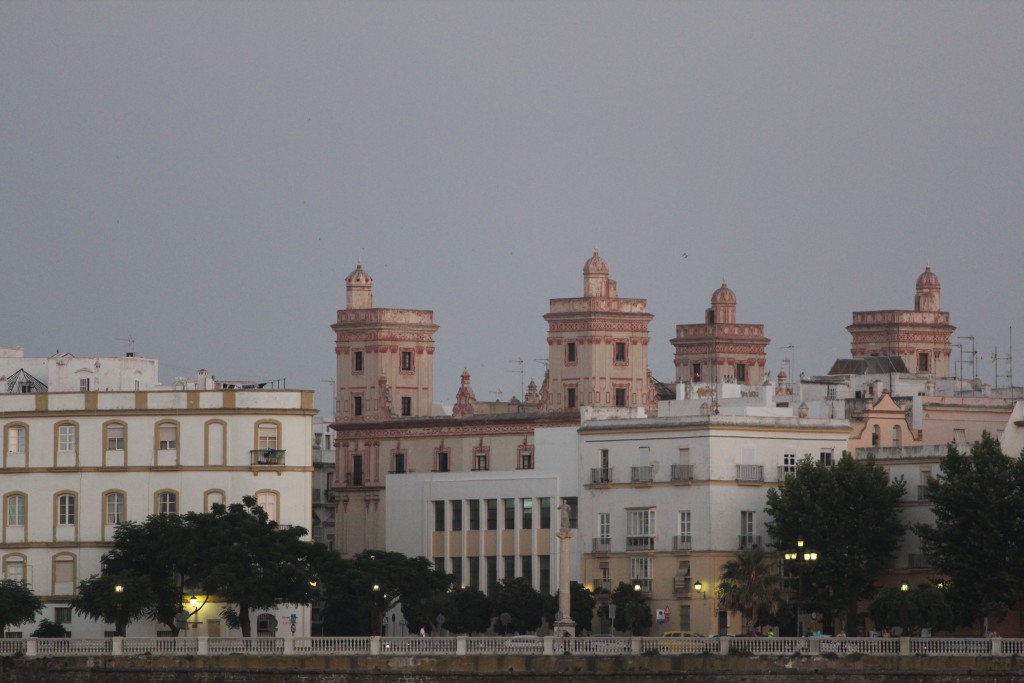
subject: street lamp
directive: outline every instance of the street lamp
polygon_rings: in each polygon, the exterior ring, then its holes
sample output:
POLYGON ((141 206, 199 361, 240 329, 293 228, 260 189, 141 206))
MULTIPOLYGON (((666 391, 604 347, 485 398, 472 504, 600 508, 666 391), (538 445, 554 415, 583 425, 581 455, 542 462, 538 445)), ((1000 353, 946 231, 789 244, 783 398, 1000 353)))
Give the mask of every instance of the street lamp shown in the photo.
POLYGON ((704 586, 700 580, 697 580, 693 585, 694 590, 699 594, 702 594, 703 599, 707 600, 707 592, 703 590, 704 586))
POLYGON ((379 597, 380 591, 380 585, 375 583, 372 587, 372 601, 373 605, 372 614, 372 619, 371 634, 381 635, 381 621, 379 597))
POLYGON ((807 564, 817 561, 818 557, 818 553, 812 550, 804 548, 805 544, 803 537, 798 537, 796 544, 796 550, 784 552, 784 560, 798 563, 798 587, 797 610, 796 616, 797 620, 797 633, 798 637, 803 636, 803 624, 801 618, 802 594, 802 585, 803 575, 807 564))
POLYGON ((904 579, 901 583, 900 588, 901 591, 905 592, 909 591, 910 585, 909 587, 909 583, 905 580, 904 579))
POLYGON ((192 629, 196 631, 196 635, 198 635, 198 605, 199 601, 195 595, 192 595, 189 599, 189 603, 192 608, 194 614, 196 619, 192 629))
POLYGON ((115 594, 115 634, 122 637, 126 634, 123 632, 122 621, 122 594, 124 590, 124 585, 118 584, 114 586, 115 594))

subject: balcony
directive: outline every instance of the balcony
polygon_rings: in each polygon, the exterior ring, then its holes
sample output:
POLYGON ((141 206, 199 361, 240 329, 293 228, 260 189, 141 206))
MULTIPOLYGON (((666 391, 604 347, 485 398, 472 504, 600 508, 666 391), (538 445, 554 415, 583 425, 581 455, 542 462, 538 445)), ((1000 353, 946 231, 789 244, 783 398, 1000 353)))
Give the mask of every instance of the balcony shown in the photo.
POLYGON ((250 451, 251 459, 251 466, 267 467, 271 467, 275 466, 279 467, 285 465, 285 457, 286 451, 278 449, 259 449, 250 451))
POLYGON ((673 537, 673 550, 680 551, 690 551, 692 548, 692 536, 688 535, 677 535, 673 537))
POLYGON ((626 536, 626 550, 631 551, 653 550, 654 542, 654 536, 626 536))
POLYGON ((611 539, 604 537, 592 538, 592 552, 597 553, 609 553, 611 550, 611 539))
POLYGON ((613 468, 610 467, 606 468, 592 468, 591 471, 590 484, 609 484, 613 482, 613 468))
POLYGON ((764 482, 763 465, 736 465, 736 481, 741 482, 764 482))
POLYGON ((362 487, 364 484, 364 477, 363 472, 359 471, 346 473, 345 472, 344 483, 345 487, 362 487))
POLYGON ((594 578, 593 583, 594 593, 610 593, 612 589, 611 580, 607 578, 594 578))
POLYGON ((692 589, 692 584, 689 576, 681 577, 682 576, 673 577, 673 594, 677 596, 684 596, 689 594, 692 589))
POLYGON ((687 483, 693 481, 693 465, 687 464, 673 464, 670 468, 670 479, 674 482, 687 483))
POLYGON ((652 589, 652 579, 648 578, 632 578, 629 583, 633 586, 640 585, 640 591, 644 593, 650 593, 652 589))
POLYGON ((738 546, 740 550, 761 547, 761 537, 758 535, 740 535, 738 538, 738 546))
POLYGON ((631 483, 651 483, 653 480, 653 466, 631 466, 631 483))

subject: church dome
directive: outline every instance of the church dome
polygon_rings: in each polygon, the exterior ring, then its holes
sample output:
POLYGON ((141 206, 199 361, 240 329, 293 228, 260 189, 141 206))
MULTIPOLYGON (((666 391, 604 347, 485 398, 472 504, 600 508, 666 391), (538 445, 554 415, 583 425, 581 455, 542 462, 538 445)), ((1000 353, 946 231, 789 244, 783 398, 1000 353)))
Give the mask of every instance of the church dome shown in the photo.
POLYGON ((712 305, 725 303, 732 304, 736 304, 736 295, 727 285, 724 280, 722 286, 713 293, 711 300, 712 305))
POLYGON ((939 279, 931 269, 928 263, 924 272, 917 278, 916 285, 917 288, 940 288, 940 283, 939 279))
POLYGON ((595 250, 593 256, 585 262, 583 271, 584 275, 595 274, 609 274, 609 268, 607 262, 601 257, 596 249, 595 250))
POLYGON ((351 285, 367 285, 372 284, 372 278, 362 267, 360 262, 356 268, 345 280, 346 284, 351 285))

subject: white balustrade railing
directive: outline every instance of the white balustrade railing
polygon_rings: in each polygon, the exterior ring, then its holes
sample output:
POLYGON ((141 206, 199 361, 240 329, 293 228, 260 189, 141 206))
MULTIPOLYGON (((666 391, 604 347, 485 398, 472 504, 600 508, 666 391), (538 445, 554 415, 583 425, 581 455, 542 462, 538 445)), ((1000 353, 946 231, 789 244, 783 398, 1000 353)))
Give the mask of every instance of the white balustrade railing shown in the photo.
POLYGON ((88 639, 56 638, 0 639, 0 657, 21 654, 27 656, 162 655, 166 656, 243 655, 426 655, 441 656, 464 655, 536 655, 567 654, 587 656, 656 654, 669 656, 709 654, 722 655, 737 651, 756 656, 784 657, 798 655, 957 656, 1005 656, 1024 655, 1024 639, 992 638, 864 638, 842 637, 690 637, 686 638, 601 636, 570 638, 550 636, 458 637, 360 637, 222 638, 191 637, 173 638, 96 638, 88 639))
POLYGON ((152 638, 123 638, 122 643, 122 653, 127 655, 148 654, 158 654, 162 655, 173 654, 188 654, 193 655, 198 654, 198 640, 194 638, 166 638, 154 637, 152 638))

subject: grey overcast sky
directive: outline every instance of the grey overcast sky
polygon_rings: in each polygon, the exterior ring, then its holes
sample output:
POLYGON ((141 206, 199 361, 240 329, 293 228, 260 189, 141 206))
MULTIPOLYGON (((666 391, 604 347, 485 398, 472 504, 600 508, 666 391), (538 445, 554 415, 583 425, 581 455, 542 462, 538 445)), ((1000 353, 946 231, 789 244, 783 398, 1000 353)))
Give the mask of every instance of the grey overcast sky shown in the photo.
MULTIPOLYGON (((913 307, 914 281, 929 260, 942 282, 942 304, 960 335, 974 335, 981 379, 995 382, 994 350, 1007 354, 1012 325, 1018 350, 1024 335, 1024 2, 691 2, 512 1, 324 2, 0 1, 0 344, 25 346, 26 354, 120 355, 129 349, 160 360, 164 382, 207 368, 219 378, 287 378, 288 387, 314 389, 324 411, 335 361, 331 323, 344 302, 344 279, 360 260, 374 278, 375 306, 433 309, 436 323, 435 400, 452 402, 465 366, 479 399, 511 398, 521 390, 515 359, 524 359, 525 380, 543 377, 548 299, 582 295, 582 265, 596 246, 609 263, 621 297, 646 297, 652 314, 650 360, 656 378, 671 381, 674 325, 701 321, 712 292, 726 279, 737 295, 739 321, 765 323, 773 376, 793 345, 797 372, 824 374, 836 357, 848 357, 851 311, 913 307)), ((1018 353, 1016 384, 1024 380, 1024 351, 1018 353)), ((1009 364, 999 361, 1000 386, 1009 364)))

